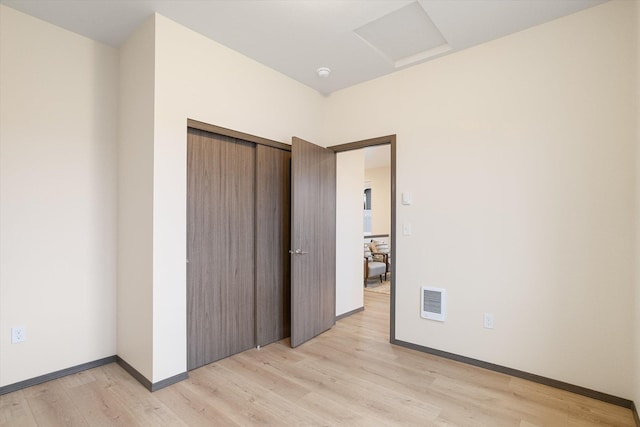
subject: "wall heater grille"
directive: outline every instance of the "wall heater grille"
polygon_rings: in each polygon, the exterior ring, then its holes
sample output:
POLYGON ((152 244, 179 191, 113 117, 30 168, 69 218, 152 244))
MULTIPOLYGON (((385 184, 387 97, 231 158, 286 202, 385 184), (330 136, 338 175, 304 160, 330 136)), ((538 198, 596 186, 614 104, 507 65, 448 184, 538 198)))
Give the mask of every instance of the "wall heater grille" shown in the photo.
POLYGON ((421 317, 432 320, 445 321, 446 311, 446 294, 445 289, 430 287, 421 287, 421 317))

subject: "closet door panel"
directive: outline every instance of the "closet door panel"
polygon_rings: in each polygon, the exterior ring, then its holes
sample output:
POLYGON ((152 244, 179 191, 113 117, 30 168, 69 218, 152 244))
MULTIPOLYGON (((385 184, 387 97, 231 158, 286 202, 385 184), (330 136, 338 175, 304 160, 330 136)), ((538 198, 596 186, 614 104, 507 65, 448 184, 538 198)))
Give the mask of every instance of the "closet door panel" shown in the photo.
POLYGON ((256 307, 257 345, 263 346, 290 336, 290 257, 288 252, 290 244, 290 174, 291 152, 257 144, 256 151, 256 293, 257 303, 256 307))
POLYGON ((193 369, 255 346, 255 244, 254 240, 255 220, 255 144, 190 128, 188 135, 187 196, 187 357, 188 369, 193 369))

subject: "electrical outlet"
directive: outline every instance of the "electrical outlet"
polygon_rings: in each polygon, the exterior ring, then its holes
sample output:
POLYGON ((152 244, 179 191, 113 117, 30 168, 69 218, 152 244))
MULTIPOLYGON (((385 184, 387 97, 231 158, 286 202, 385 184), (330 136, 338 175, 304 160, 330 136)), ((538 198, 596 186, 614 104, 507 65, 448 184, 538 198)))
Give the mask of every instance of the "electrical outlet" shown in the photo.
POLYGON ((489 329, 493 329, 494 327, 494 318, 493 314, 489 313, 484 313, 484 328, 489 329))
POLYGON ((26 328, 23 326, 19 326, 15 327, 11 327, 11 342, 12 344, 21 343, 25 341, 26 339, 26 328))

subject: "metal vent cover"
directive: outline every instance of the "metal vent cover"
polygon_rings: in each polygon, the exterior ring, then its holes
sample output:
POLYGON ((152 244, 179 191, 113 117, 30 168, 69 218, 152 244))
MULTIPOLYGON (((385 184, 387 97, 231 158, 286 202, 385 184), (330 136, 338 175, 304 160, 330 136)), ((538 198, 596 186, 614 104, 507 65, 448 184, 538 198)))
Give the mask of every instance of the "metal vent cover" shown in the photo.
POLYGON ((440 321, 444 322, 446 315, 446 292, 444 288, 426 287, 421 287, 421 317, 427 319, 440 321))

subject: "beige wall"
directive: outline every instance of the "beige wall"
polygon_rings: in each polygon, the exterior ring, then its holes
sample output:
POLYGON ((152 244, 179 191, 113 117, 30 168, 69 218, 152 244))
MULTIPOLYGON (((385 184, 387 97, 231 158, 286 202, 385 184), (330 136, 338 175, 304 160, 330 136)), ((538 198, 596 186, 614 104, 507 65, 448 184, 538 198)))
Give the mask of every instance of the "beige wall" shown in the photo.
POLYGON ((337 153, 336 168, 337 189, 336 212, 336 314, 338 316, 364 306, 363 296, 364 275, 363 240, 363 204, 362 199, 364 175, 364 151, 362 149, 337 153))
POLYGON ((117 51, 105 46, 0 5, 0 387, 115 354, 116 348, 116 302, 115 298, 116 230, 117 51), (26 342, 10 345, 10 328, 19 325, 26 327, 26 342))
POLYGON ((120 49, 119 123, 118 178, 118 274, 117 297, 117 354, 150 381, 153 377, 153 333, 154 329, 153 308, 154 285, 153 268, 153 192, 155 57, 155 17, 151 17, 134 33, 120 49))
POLYGON ((372 207, 371 211, 372 219, 372 234, 390 234, 391 230, 391 182, 390 167, 378 167, 376 168, 365 169, 364 181, 370 182, 372 190, 372 207))
POLYGON ((636 82, 633 2, 613 1, 553 22, 332 94, 328 99, 329 139, 344 141, 397 133, 397 191, 413 190, 413 206, 397 205, 397 223, 411 222, 413 236, 397 235, 396 332, 398 339, 538 374, 627 398, 633 395, 633 327, 633 195, 636 118, 633 113, 636 82), (419 292, 422 285, 445 287, 448 293, 448 318, 444 324, 419 318, 419 292), (495 330, 482 329, 483 311, 495 314, 495 330))

